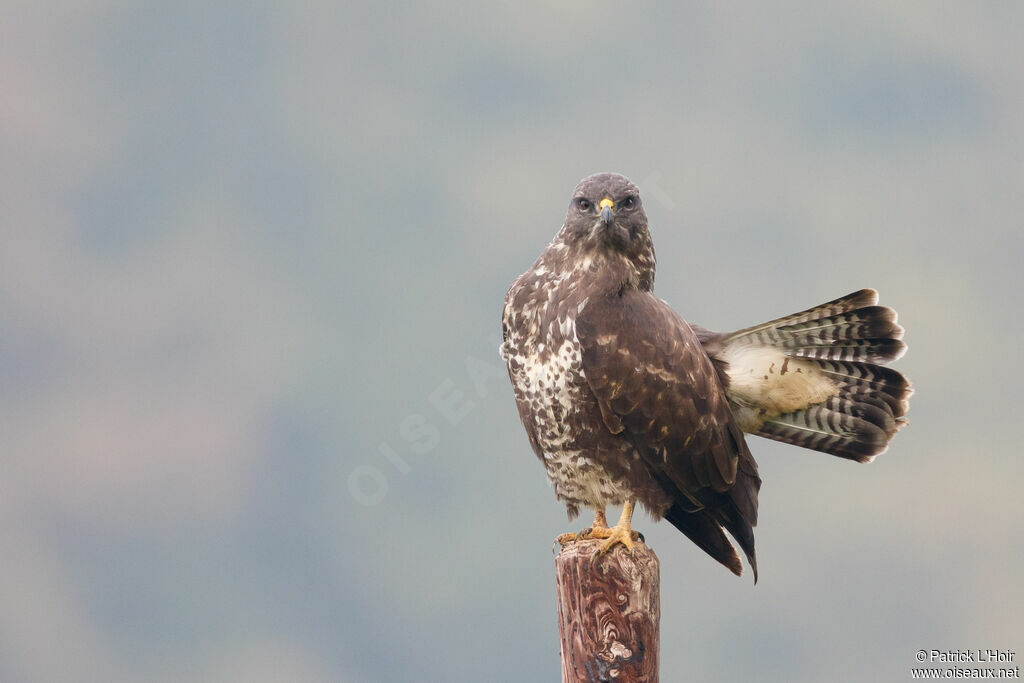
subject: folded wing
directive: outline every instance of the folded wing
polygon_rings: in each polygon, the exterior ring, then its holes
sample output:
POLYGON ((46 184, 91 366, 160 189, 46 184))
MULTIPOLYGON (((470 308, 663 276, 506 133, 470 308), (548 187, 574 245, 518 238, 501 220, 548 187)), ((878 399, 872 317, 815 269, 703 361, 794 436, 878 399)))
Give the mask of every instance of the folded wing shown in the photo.
POLYGON ((757 495, 760 485, 757 469, 729 403, 721 380, 695 333, 669 306, 649 293, 629 290, 620 295, 588 302, 576 320, 576 333, 582 348, 582 364, 586 379, 598 402, 607 429, 632 441, 644 464, 651 483, 668 497, 669 506, 641 500, 675 525, 695 543, 737 574, 741 571, 738 557, 721 529, 729 530, 746 554, 756 577, 753 528, 757 518, 757 495))

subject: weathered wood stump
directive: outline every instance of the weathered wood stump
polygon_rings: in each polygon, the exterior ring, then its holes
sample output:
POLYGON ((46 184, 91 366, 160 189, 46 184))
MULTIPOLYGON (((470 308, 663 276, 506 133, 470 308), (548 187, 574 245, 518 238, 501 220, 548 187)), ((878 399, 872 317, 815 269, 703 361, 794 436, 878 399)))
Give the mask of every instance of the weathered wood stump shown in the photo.
POLYGON ((556 572, 563 683, 590 683, 606 681, 620 683, 657 683, 659 662, 660 583, 659 562, 654 552, 643 543, 635 543, 633 556, 621 545, 596 562, 591 562, 604 541, 582 540, 565 545, 556 557, 556 572))

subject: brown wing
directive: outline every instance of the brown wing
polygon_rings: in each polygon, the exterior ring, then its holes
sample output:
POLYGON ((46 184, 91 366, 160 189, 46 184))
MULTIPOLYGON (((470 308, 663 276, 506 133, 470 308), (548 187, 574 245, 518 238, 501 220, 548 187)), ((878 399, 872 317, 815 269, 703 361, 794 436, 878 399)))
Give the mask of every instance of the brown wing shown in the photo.
POLYGON ((610 432, 621 433, 633 443, 650 472, 673 502, 663 515, 708 553, 739 575, 740 562, 722 530, 723 525, 744 549, 757 579, 752 526, 756 525, 759 480, 755 463, 734 420, 721 380, 693 330, 666 304, 647 292, 628 290, 621 295, 589 301, 575 322, 582 349, 582 367, 610 432))

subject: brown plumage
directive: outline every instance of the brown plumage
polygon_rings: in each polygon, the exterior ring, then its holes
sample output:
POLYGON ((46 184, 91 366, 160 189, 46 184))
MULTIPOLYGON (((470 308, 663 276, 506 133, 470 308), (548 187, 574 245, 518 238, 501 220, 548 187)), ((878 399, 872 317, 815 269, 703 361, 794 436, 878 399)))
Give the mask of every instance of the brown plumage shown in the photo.
POLYGON ((902 332, 891 309, 876 306, 878 295, 869 289, 782 319, 726 335, 691 326, 652 293, 655 265, 654 251, 637 187, 618 174, 599 174, 583 180, 576 188, 562 229, 529 271, 516 280, 505 299, 502 352, 515 390, 518 409, 531 444, 572 518, 583 506, 599 512, 594 524, 601 527, 605 505, 627 505, 622 521, 598 537, 629 545, 631 505, 638 500, 657 518, 664 517, 717 560, 739 575, 742 565, 723 529, 735 538, 757 576, 754 536, 760 480, 743 431, 863 461, 881 452, 903 421, 910 384, 897 372, 877 365, 903 353, 902 332))

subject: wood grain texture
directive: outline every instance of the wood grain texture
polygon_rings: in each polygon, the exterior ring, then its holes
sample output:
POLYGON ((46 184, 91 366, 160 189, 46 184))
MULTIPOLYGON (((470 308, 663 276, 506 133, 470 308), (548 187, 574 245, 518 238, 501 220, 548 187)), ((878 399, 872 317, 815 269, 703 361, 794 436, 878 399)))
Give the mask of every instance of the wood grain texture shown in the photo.
POLYGON ((660 580, 659 562, 654 552, 642 543, 635 543, 635 555, 631 556, 625 548, 618 546, 598 562, 592 561, 603 541, 583 540, 566 545, 556 557, 556 572, 563 683, 590 683, 606 681, 620 683, 657 683, 659 663, 660 580))

